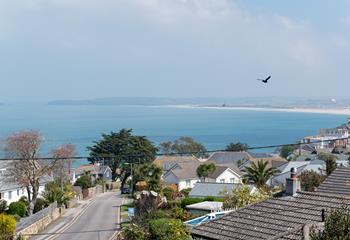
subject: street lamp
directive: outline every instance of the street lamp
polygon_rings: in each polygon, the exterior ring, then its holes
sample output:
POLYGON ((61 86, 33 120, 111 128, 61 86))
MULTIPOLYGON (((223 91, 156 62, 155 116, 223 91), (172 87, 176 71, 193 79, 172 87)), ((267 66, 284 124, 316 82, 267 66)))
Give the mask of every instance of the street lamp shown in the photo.
POLYGON ((131 189, 130 193, 131 191, 131 196, 133 196, 133 174, 132 167, 133 163, 129 163, 127 162, 123 164, 127 165, 131 165, 130 166, 131 171, 130 169, 131 173, 130 176, 131 178, 131 189))

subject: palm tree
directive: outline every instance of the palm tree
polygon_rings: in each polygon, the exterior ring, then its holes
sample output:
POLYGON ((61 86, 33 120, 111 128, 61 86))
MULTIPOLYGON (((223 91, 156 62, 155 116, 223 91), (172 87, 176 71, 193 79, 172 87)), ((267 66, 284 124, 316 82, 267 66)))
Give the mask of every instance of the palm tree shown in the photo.
POLYGON ((254 162, 248 167, 245 167, 244 171, 245 173, 243 177, 254 182, 258 188, 264 187, 269 179, 276 174, 280 172, 279 170, 273 167, 268 167, 268 161, 258 160, 260 161, 254 162))

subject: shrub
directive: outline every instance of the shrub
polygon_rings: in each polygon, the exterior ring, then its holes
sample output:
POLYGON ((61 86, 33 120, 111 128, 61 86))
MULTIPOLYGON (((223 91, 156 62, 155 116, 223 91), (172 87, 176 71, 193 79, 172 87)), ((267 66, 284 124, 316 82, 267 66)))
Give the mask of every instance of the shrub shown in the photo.
POLYGON ((301 184, 301 188, 305 191, 315 191, 316 188, 325 180, 326 176, 320 174, 315 171, 311 170, 306 170, 301 173, 299 177, 301 184))
POLYGON ((28 209, 29 207, 29 202, 27 197, 26 196, 22 196, 19 200, 19 202, 23 202, 26 206, 28 209))
POLYGON ((189 234, 187 230, 181 221, 181 220, 176 219, 160 218, 162 219, 151 220, 149 223, 149 227, 150 231, 151 239, 160 240, 185 240, 189 239, 189 234))
POLYGON ((191 188, 187 188, 180 191, 186 198, 188 197, 191 190, 191 188))
POLYGON ((36 202, 34 206, 33 213, 39 212, 41 210, 48 206, 48 204, 46 200, 42 198, 37 198, 36 202))
POLYGON ((6 200, 0 200, 0 213, 4 213, 5 212, 7 208, 7 204, 6 200))
POLYGON ((124 227, 122 231, 122 237, 127 240, 142 240, 146 239, 147 233, 143 228, 135 224, 131 224, 129 225, 124 227))
POLYGON ((168 201, 173 200, 173 195, 175 191, 171 188, 169 187, 163 189, 163 194, 167 199, 168 201))
POLYGON ((181 203, 181 207, 184 208, 188 205, 189 205, 202 202, 205 200, 202 198, 186 198, 182 200, 181 203))
POLYGON ((26 205, 22 202, 18 202, 20 201, 16 202, 12 202, 9 206, 8 213, 12 215, 17 215, 21 217, 24 217, 26 215, 27 209, 26 205))
POLYGON ((14 235, 16 227, 16 222, 15 217, 4 214, 0 214, 0 240, 6 240, 13 239, 9 236, 14 235))
POLYGON ((77 179, 74 185, 76 186, 80 186, 82 189, 86 189, 94 186, 93 185, 93 184, 91 176, 86 174, 87 175, 84 175, 77 179))

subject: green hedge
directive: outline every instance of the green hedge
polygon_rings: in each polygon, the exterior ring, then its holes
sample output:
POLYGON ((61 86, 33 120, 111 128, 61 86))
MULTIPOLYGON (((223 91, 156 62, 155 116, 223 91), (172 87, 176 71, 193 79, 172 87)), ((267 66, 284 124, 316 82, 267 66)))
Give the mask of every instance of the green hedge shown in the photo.
POLYGON ((207 201, 215 201, 222 202, 225 200, 222 198, 215 197, 211 196, 207 196, 209 197, 201 198, 191 198, 191 197, 183 199, 181 202, 181 207, 184 208, 188 205, 189 205, 202 202, 207 201))

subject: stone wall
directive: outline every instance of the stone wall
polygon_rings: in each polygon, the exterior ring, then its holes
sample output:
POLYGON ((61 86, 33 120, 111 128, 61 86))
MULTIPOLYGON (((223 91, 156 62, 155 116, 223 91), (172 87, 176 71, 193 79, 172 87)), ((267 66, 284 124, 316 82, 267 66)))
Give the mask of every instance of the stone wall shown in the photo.
POLYGON ((104 192, 104 187, 100 185, 98 185, 96 186, 91 188, 85 189, 82 190, 82 194, 84 199, 93 197, 94 195, 99 194, 104 192))
POLYGON ((60 217, 64 212, 65 208, 63 207, 58 208, 56 204, 52 204, 47 208, 40 211, 27 218, 23 219, 23 221, 18 223, 17 226, 17 231, 16 235, 18 236, 22 235, 24 239, 28 239, 30 236, 30 234, 36 234, 43 230, 52 222, 60 217))

